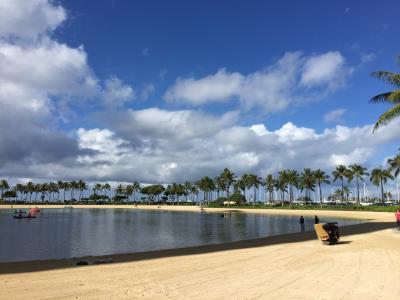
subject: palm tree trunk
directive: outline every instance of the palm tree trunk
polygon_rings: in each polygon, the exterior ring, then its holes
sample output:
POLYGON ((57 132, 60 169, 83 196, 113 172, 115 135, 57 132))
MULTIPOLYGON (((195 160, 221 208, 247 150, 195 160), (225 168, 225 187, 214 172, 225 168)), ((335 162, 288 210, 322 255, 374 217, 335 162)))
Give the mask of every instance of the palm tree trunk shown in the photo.
POLYGON ((381 188, 382 202, 383 204, 384 202, 384 191, 382 177, 380 180, 381 188))
POLYGON ((320 203, 321 209, 323 205, 322 201, 322 197, 321 184, 322 183, 318 182, 319 194, 320 199, 320 203))
POLYGON ((356 178, 357 192, 357 205, 361 204, 360 203, 360 199, 359 186, 359 181, 357 176, 356 178))
POLYGON ((342 192, 341 195, 342 205, 344 202, 344 185, 343 176, 341 179, 341 188, 342 192))

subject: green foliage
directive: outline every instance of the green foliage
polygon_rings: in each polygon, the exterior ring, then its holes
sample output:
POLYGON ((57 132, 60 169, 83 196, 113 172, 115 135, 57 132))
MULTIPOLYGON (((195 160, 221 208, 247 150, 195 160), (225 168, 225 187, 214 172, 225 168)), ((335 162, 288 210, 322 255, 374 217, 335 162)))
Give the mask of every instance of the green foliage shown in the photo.
POLYGON ((242 205, 246 203, 246 199, 245 196, 244 196, 238 192, 235 192, 231 194, 228 199, 229 199, 229 201, 237 203, 235 204, 237 205, 242 205))

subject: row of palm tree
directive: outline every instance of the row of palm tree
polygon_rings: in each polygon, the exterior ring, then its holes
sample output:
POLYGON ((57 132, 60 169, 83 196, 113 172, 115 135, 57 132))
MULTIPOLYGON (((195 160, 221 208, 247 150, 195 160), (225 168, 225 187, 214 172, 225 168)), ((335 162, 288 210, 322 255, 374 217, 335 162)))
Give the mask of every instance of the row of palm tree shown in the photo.
MULTIPOLYGON (((385 196, 384 186, 388 180, 392 180, 400 174, 400 153, 388 160, 389 169, 377 168, 373 169, 370 175, 365 167, 355 164, 349 166, 337 165, 331 176, 321 169, 313 170, 306 168, 300 174, 297 170, 289 169, 280 171, 275 177, 270 173, 263 179, 256 174, 246 173, 239 177, 226 167, 215 179, 206 176, 195 182, 173 183, 167 186, 159 185, 153 185, 141 186, 137 181, 126 185, 119 184, 115 189, 114 198, 118 197, 129 202, 132 195, 135 203, 137 193, 144 195, 151 201, 162 196, 164 200, 168 200, 174 203, 179 202, 183 195, 186 201, 198 201, 199 190, 203 195, 203 201, 207 203, 214 200, 212 196, 215 192, 218 198, 223 197, 229 200, 231 192, 239 193, 245 200, 250 191, 251 203, 261 202, 261 199, 257 199, 257 191, 262 185, 270 203, 279 200, 283 205, 287 194, 289 205, 293 204, 296 200, 294 194, 295 190, 301 194, 304 193, 303 200, 311 201, 311 193, 317 189, 320 203, 323 202, 322 187, 333 182, 340 182, 340 188, 335 194, 340 197, 342 203, 346 202, 344 197, 350 193, 345 184, 354 182, 357 191, 356 202, 360 204, 360 183, 365 182, 368 177, 373 185, 380 187, 382 202, 385 196), (274 192, 277 193, 279 199, 274 199, 274 192)), ((66 193, 69 192, 69 199, 82 201, 84 192, 90 187, 82 180, 77 181, 63 181, 35 184, 31 182, 24 184, 18 183, 11 190, 15 192, 17 199, 23 201, 36 202, 39 194, 42 201, 60 201, 60 193, 63 193, 63 201, 66 202, 66 193), (74 197, 78 191, 78 200, 74 197)), ((91 199, 112 199, 106 194, 113 189, 109 183, 96 183, 92 189, 91 199)), ((2 199, 5 191, 10 190, 9 184, 4 179, 0 181, 0 190, 2 199)))

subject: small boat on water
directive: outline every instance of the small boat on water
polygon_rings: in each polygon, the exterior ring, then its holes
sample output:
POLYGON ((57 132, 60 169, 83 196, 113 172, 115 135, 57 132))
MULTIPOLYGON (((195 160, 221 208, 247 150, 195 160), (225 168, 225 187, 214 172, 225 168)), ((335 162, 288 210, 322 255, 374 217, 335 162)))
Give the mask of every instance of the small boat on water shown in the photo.
POLYGON ((13 218, 16 219, 27 219, 36 218, 38 214, 40 211, 40 209, 36 207, 37 208, 31 208, 28 210, 28 214, 27 212, 20 209, 19 211, 15 210, 14 213, 13 218))
POLYGON ((36 215, 14 215, 13 218, 16 219, 23 219, 28 218, 28 219, 32 218, 36 218, 36 215))

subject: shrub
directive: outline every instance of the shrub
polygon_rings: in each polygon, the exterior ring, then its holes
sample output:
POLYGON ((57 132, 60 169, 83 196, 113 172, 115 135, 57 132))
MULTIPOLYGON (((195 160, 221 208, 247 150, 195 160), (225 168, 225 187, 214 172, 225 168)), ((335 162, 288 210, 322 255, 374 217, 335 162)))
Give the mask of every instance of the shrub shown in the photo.
POLYGON ((244 195, 243 195, 238 192, 235 192, 229 196, 229 201, 233 201, 237 204, 235 205, 244 205, 246 203, 246 199, 244 195))

